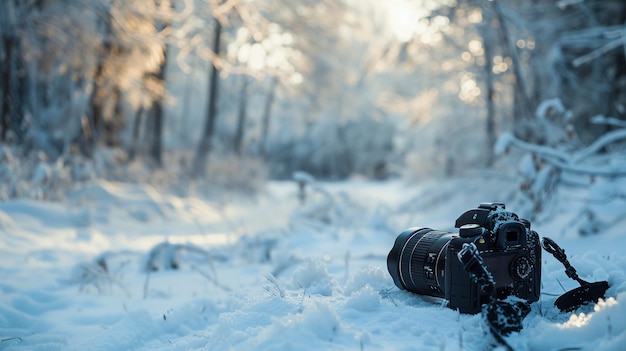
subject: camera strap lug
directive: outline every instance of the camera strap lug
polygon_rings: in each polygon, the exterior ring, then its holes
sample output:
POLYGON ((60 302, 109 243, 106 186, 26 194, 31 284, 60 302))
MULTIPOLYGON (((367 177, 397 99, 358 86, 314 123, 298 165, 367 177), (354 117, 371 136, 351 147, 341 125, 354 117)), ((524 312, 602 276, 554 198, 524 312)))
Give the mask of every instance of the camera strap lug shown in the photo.
POLYGON ((576 310, 581 306, 589 302, 597 302, 600 298, 604 298, 605 294, 609 287, 608 281, 603 281, 591 283, 584 280, 579 277, 575 268, 568 261, 564 250, 548 237, 544 237, 541 241, 541 245, 547 252, 551 254, 560 262, 564 265, 566 274, 569 278, 578 282, 581 286, 563 294, 556 299, 555 304, 560 311, 564 312, 568 312, 576 310))

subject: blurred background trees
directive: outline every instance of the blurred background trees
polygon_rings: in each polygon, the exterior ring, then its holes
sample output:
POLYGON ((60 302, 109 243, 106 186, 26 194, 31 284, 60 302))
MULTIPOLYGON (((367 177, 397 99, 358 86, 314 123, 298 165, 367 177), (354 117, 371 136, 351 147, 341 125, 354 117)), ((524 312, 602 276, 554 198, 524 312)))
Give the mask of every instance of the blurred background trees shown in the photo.
MULTIPOLYGON (((88 161, 109 149, 102 175, 139 163, 162 170, 175 170, 176 176, 216 180, 223 172, 247 178, 263 177, 287 178, 300 169, 321 178, 338 179, 358 175, 376 180, 398 175, 423 176, 464 174, 478 170, 509 167, 511 163, 495 157, 491 150, 499 135, 507 131, 523 142, 553 146, 561 142, 581 148, 618 127, 626 118, 626 4, 620 0, 537 0, 522 2, 510 0, 393 0, 384 2, 369 0, 282 0, 278 1, 218 0, 8 0, 0 2, 0 140, 21 158, 36 153, 33 163, 78 157, 88 161), (594 123, 599 115, 612 123, 594 123)), ((599 151, 606 152, 619 148, 619 143, 599 151)))

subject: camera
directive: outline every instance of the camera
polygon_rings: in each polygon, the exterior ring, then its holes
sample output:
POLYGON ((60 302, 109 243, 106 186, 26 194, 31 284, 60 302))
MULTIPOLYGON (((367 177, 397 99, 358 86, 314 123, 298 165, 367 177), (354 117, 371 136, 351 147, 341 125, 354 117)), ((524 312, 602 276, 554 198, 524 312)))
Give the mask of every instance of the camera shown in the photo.
POLYGON ((519 218, 517 214, 505 210, 505 203, 481 203, 477 208, 469 210, 459 216, 455 223, 458 233, 415 227, 407 229, 398 236, 387 258, 388 270, 396 286, 414 293, 442 298, 448 301, 448 307, 458 310, 462 313, 479 313, 483 304, 489 303, 492 298, 504 299, 512 295, 530 302, 536 302, 540 296, 541 266, 541 246, 538 233, 530 229, 530 221, 519 218), (489 289, 472 273, 464 256, 470 244, 474 249, 480 265, 485 268, 491 282, 489 289))

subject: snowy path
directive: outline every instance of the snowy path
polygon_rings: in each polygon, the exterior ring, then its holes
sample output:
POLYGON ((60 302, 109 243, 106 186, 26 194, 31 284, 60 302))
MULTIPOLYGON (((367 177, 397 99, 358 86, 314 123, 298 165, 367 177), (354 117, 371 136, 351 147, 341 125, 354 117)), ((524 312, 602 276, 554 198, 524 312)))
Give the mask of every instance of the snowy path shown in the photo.
MULTIPOLYGON (((147 187, 102 183, 84 191, 66 205, 26 201, 0 203, 0 350, 467 350, 485 350, 493 345, 480 316, 460 315, 432 299, 396 290, 387 273, 385 258, 399 230, 413 224, 448 230, 459 213, 498 193, 496 188, 485 194, 463 183, 445 187, 437 182, 426 183, 419 188, 407 188, 398 182, 372 183, 356 182, 323 184, 328 195, 311 193, 307 205, 299 206, 294 183, 272 183, 257 199, 233 198, 221 204, 190 198, 184 199, 164 196, 147 187), (173 244, 192 244, 207 251, 210 257, 183 251, 179 269, 145 273, 142 269, 150 249, 166 240, 173 244), (104 272, 96 262, 104 257, 108 271, 104 272), (467 193, 456 195, 459 188, 468 189, 467 193)), ((615 230, 600 237, 563 236, 559 230, 571 219, 571 212, 535 229, 554 232, 583 278, 591 280, 608 279, 612 285, 607 302, 585 308, 573 314, 561 314, 552 306, 555 296, 545 295, 525 320, 525 330, 508 337, 515 350, 623 350, 626 345, 626 257, 621 251, 626 243, 626 235, 615 230)), ((559 263, 544 254, 543 292, 558 294, 577 285, 566 278, 559 263)))

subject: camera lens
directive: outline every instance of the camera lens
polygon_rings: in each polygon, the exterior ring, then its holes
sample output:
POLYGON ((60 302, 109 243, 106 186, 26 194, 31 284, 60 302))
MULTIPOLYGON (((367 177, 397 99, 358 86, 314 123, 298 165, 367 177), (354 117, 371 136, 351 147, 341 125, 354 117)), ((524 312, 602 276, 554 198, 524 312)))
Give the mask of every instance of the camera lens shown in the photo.
POLYGON ((444 297, 445 287, 445 248, 454 234, 452 233, 425 228, 410 228, 398 236, 393 247, 389 253, 387 260, 388 269, 397 287, 420 294, 438 297, 444 297))

